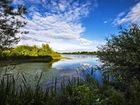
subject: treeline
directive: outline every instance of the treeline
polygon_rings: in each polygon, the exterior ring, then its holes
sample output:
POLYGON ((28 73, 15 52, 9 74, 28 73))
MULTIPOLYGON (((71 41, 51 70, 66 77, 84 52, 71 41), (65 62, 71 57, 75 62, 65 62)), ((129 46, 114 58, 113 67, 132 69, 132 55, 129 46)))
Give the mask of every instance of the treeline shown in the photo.
POLYGON ((2 51, 0 55, 0 58, 3 59, 9 59, 7 58, 16 59, 23 59, 21 58, 27 59, 36 58, 40 58, 42 59, 44 57, 52 57, 52 59, 58 59, 62 56, 60 54, 52 50, 48 44, 42 44, 42 46, 40 47, 35 46, 37 45, 31 46, 25 45, 21 45, 14 48, 7 48, 2 51))
POLYGON ((61 54, 92 54, 97 55, 98 53, 98 51, 89 52, 87 51, 78 52, 80 51, 76 52, 65 52, 61 54))

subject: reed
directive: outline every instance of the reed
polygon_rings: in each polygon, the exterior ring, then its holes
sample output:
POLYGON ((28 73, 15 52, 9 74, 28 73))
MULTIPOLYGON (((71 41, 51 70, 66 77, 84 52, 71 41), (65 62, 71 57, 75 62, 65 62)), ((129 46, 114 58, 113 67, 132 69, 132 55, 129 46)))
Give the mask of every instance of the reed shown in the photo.
POLYGON ((51 87, 47 87, 46 89, 43 89, 40 84, 40 81, 43 75, 41 73, 39 78, 35 86, 33 88, 29 83, 28 85, 28 81, 24 75, 25 74, 21 74, 22 76, 22 81, 19 86, 18 83, 17 79, 11 75, 5 75, 1 76, 3 77, 0 81, 0 105, 114 105, 113 103, 118 102, 118 104, 114 104, 116 105, 120 105, 120 101, 122 103, 124 100, 123 95, 122 95, 115 90, 108 86, 103 86, 99 84, 96 80, 92 78, 87 76, 85 79, 83 79, 76 77, 70 78, 66 80, 68 81, 62 81, 61 84, 59 84, 57 83, 58 79, 54 79, 53 84, 51 87), (60 89, 57 88, 60 87, 60 89), (110 103, 112 104, 107 104, 110 103))

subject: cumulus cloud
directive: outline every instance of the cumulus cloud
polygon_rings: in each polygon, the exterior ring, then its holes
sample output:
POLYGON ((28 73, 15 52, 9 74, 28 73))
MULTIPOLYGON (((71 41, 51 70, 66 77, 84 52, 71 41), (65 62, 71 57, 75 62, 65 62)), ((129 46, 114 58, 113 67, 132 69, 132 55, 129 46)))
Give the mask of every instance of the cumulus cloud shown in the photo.
POLYGON ((14 4, 23 4, 27 7, 29 12, 28 13, 27 18, 26 20, 28 24, 24 28, 24 30, 29 31, 29 34, 25 35, 19 35, 21 36, 21 40, 19 44, 25 44, 34 45, 32 44, 40 45, 43 43, 49 42, 51 47, 52 47, 57 50, 63 49, 72 48, 76 50, 81 49, 81 50, 85 48, 86 49, 90 49, 92 48, 88 46, 93 44, 93 42, 84 38, 82 38, 82 34, 86 29, 86 28, 82 26, 81 19, 87 17, 90 11, 91 10, 98 6, 97 0, 82 0, 84 1, 78 0, 35 0, 37 1, 29 0, 14 0, 14 4), (55 48, 60 48, 58 49, 55 48))
POLYGON ((123 23, 127 23, 127 22, 140 24, 140 2, 138 2, 135 6, 131 8, 129 12, 125 15, 125 12, 121 12, 114 21, 113 24, 118 25, 119 25, 123 23))

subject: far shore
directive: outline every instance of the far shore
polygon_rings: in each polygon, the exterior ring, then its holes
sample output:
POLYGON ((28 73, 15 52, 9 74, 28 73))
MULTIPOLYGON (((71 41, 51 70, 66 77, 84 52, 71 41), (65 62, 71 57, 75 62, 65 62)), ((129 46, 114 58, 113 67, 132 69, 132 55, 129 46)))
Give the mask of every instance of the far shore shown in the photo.
POLYGON ((40 62, 44 63, 42 62, 47 63, 52 62, 56 62, 62 59, 71 59, 71 58, 63 56, 59 57, 45 56, 38 56, 40 57, 36 56, 38 57, 26 56, 16 56, 18 57, 14 57, 3 59, 5 58, 1 59, 0 60, 0 66, 15 65, 23 63, 29 63, 40 62))
POLYGON ((26 63, 33 62, 31 63, 36 62, 46 62, 57 61, 61 59, 56 58, 58 59, 54 59, 50 56, 41 56, 37 57, 23 56, 21 57, 20 55, 18 58, 17 56, 14 60, 14 56, 13 58, 1 59, 0 60, 0 66, 13 65, 24 63, 26 63))

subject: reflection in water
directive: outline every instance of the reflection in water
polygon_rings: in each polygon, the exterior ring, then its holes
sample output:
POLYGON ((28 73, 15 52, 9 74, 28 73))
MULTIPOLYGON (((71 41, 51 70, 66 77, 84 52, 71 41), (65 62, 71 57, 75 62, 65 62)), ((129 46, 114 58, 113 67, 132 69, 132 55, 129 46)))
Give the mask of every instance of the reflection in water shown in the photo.
POLYGON ((61 56, 65 56, 72 59, 63 59, 58 62, 55 63, 51 66, 54 68, 56 68, 62 70, 62 69, 75 70, 79 67, 85 65, 90 65, 95 66, 96 65, 100 65, 100 63, 96 55, 73 55, 71 54, 67 55, 69 54, 65 54, 61 56))
POLYGON ((101 74, 97 69, 92 75, 91 72, 92 72, 91 69, 98 65, 98 66, 102 64, 101 63, 97 57, 96 55, 77 55, 73 54, 72 56, 72 54, 70 55, 64 54, 66 55, 62 55, 67 57, 72 59, 63 59, 58 62, 55 63, 51 66, 58 69, 59 70, 67 72, 67 76, 69 74, 75 75, 76 74, 75 70, 76 70, 80 71, 77 73, 81 74, 79 75, 82 76, 84 79, 86 75, 89 75, 95 78, 95 80, 96 78, 98 82, 102 84, 102 78, 101 74), (80 70, 81 66, 84 70, 85 71, 81 70, 83 71, 80 70), (75 71, 75 74, 74 73, 75 71))
MULTIPOLYGON (((39 62, 41 63, 34 62, 36 63, 24 63, 16 65, 14 69, 10 70, 9 68, 8 73, 15 75, 19 73, 23 73, 26 78, 27 78, 29 83, 31 84, 35 84, 37 81, 41 72, 43 72, 43 76, 40 82, 42 83, 46 82, 51 79, 57 77, 64 76, 75 75, 76 73, 76 69, 77 71, 78 67, 85 65, 90 65, 94 66, 96 65, 100 65, 100 63, 96 55, 65 55, 67 54, 61 56, 65 56, 72 59, 63 59, 58 61, 54 61, 47 63, 42 62, 44 63, 39 62)), ((3 68, 4 70, 0 70, 0 73, 3 74, 4 74, 5 71, 5 68, 3 68)))
POLYGON ((2 70, 0 70, 0 74, 5 74, 5 70, 6 72, 6 74, 10 74, 16 77, 18 75, 19 77, 19 81, 21 77, 21 74, 23 74, 27 80, 30 85, 32 85, 36 84, 39 78, 41 73, 43 72, 43 75, 40 82, 41 83, 45 82, 51 79, 59 76, 60 75, 59 71, 54 68, 52 68, 52 63, 54 63, 54 61, 47 63, 36 63, 38 62, 32 63, 24 63, 16 65, 15 68, 10 67, 12 66, 2 68, 2 70))

